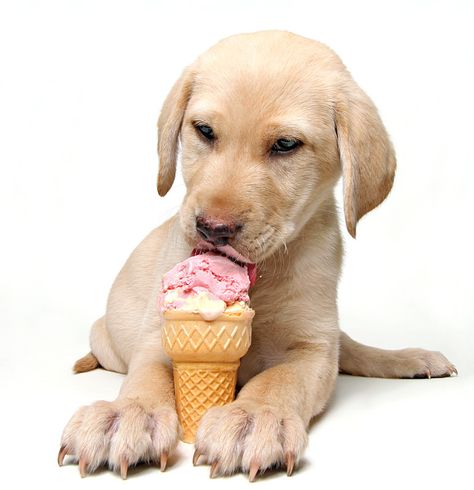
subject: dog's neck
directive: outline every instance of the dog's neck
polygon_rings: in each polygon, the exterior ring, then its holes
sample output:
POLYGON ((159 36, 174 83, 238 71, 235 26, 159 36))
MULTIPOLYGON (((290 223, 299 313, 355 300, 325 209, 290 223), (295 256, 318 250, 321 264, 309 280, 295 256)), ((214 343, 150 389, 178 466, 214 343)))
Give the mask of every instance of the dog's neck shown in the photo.
POLYGON ((274 280, 284 280, 290 276, 299 273, 304 273, 305 268, 319 268, 323 263, 332 264, 337 270, 336 276, 339 276, 342 260, 342 241, 338 219, 337 209, 334 197, 332 193, 328 198, 324 200, 291 241, 287 244, 283 244, 269 257, 257 264, 257 273, 260 280, 270 276, 274 280), (309 256, 311 260, 307 261, 309 256))

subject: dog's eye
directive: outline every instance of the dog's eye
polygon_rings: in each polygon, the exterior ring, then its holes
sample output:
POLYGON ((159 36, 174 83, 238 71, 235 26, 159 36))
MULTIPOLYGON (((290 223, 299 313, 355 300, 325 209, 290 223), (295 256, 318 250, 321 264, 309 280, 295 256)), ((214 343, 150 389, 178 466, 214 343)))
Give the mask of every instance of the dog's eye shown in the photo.
POLYGON ((272 153, 284 153, 289 152, 297 148, 302 143, 298 140, 289 138, 281 138, 276 141, 273 145, 271 149, 272 153))
POLYGON ((195 126, 198 132, 207 139, 211 141, 215 139, 215 136, 213 130, 210 126, 203 124, 197 124, 195 126))

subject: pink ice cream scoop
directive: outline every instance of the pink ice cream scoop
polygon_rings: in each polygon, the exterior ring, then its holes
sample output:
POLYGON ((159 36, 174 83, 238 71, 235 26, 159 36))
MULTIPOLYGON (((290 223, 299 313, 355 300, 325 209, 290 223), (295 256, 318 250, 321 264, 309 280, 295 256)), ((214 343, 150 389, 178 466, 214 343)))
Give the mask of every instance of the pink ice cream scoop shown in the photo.
POLYGON ((164 275, 162 283, 162 296, 160 300, 161 310, 174 309, 186 309, 200 313, 202 317, 208 320, 214 319, 229 306, 239 302, 248 303, 249 299, 248 291, 251 284, 249 276, 249 267, 245 265, 239 265, 228 258, 212 252, 208 252, 193 256, 179 263, 164 275))
POLYGON ((223 256, 210 252, 193 256, 178 264, 163 276, 163 291, 166 292, 170 290, 181 288, 184 293, 198 292, 204 289, 227 304, 231 304, 237 301, 249 302, 248 290, 250 286, 250 279, 246 268, 235 263, 223 256))

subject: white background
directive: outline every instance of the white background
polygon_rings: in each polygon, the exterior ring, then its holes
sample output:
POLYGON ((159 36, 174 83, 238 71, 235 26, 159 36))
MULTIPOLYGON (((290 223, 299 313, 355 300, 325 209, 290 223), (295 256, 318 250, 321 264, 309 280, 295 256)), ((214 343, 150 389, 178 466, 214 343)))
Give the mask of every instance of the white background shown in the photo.
POLYGON ((459 368, 459 378, 432 380, 378 380, 341 376, 330 408, 310 430, 310 443, 301 469, 290 479, 275 472, 257 484, 285 488, 308 484, 319 489, 348 488, 472 488, 473 390, 473 262, 474 160, 472 139, 474 104, 472 2, 395 1, 391 2, 245 1, 112 1, 0 2, 0 311, 0 454, 2 482, 14 488, 30 484, 67 488, 153 488, 190 483, 196 488, 247 486, 244 476, 209 481, 207 467, 191 467, 191 447, 181 444, 167 473, 141 467, 131 472, 127 483, 106 470, 81 481, 76 465, 55 466, 61 430, 76 408, 97 399, 114 399, 123 377, 100 370, 73 377, 71 364, 88 351, 89 325, 103 313, 108 290, 123 261, 147 232, 177 210, 184 191, 180 181, 163 200, 154 191, 157 167, 155 126, 161 103, 182 68, 217 40, 235 33, 274 28, 289 30, 328 43, 342 58, 358 82, 374 100, 393 139, 398 154, 398 171, 393 192, 383 205, 360 222, 356 242, 345 233, 346 257, 339 298, 341 326, 358 340, 388 348, 419 346, 441 351, 459 368))

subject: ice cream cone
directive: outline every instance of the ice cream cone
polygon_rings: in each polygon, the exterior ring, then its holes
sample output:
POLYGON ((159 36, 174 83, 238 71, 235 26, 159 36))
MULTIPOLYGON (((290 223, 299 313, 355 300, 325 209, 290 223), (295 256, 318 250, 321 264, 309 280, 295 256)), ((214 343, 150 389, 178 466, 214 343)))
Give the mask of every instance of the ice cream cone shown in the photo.
POLYGON ((244 356, 250 346, 251 338, 251 322, 255 312, 249 308, 238 312, 224 313, 212 321, 206 321, 198 314, 185 312, 178 310, 168 310, 163 313, 162 342, 164 349, 173 361, 173 371, 177 412, 182 429, 182 441, 194 443, 197 426, 203 414, 211 407, 227 404, 234 399, 238 368, 240 363, 240 358, 244 356))

